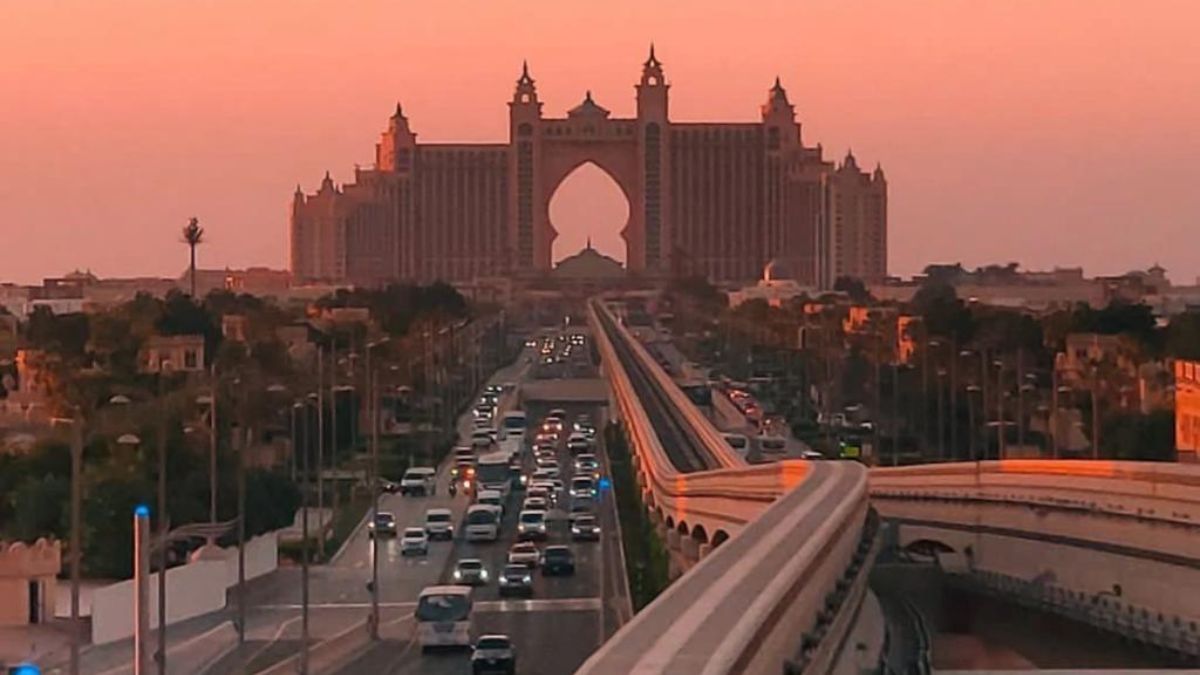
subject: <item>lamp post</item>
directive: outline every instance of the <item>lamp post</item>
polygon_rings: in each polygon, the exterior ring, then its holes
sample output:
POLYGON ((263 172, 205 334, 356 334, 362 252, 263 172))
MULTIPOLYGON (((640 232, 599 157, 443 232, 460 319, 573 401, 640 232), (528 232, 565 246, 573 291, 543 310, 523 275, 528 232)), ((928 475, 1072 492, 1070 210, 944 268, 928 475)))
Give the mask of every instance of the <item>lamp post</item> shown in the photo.
MULTIPOLYGON (((379 511, 380 492, 379 483, 379 387, 378 376, 372 365, 372 353, 374 349, 387 343, 390 339, 385 337, 377 341, 368 343, 365 348, 365 358, 366 380, 368 387, 366 398, 370 407, 368 417, 371 428, 370 436, 372 465, 371 476, 372 503, 371 514, 371 522, 375 524, 379 511)), ((379 637, 380 610, 379 605, 379 554, 378 537, 371 540, 371 619, 369 623, 370 637, 376 641, 379 637)))
POLYGON ((967 401, 969 424, 969 448, 971 461, 978 461, 979 457, 976 446, 976 440, 977 432, 975 424, 975 410, 973 394, 982 392, 982 388, 978 385, 973 384, 966 387, 966 391, 968 395, 967 401))
POLYGON ((936 370, 937 382, 937 417, 938 457, 940 461, 946 460, 946 450, 945 443, 946 439, 945 426, 945 381, 947 374, 946 368, 939 368, 936 370))
POLYGON ((996 421, 997 459, 1004 459, 1005 440, 1004 429, 1004 414, 1005 410, 1003 401, 1007 393, 1004 389, 1003 380, 1003 370, 1004 364, 1001 359, 997 359, 991 363, 996 369, 995 393, 997 414, 996 421))
POLYGON ((134 576, 135 592, 134 615, 134 675, 148 675, 149 669, 146 659, 147 655, 149 631, 149 594, 150 546, 149 537, 150 533, 149 508, 140 504, 134 511, 134 576))
MULTIPOLYGON (((301 639, 299 665, 299 671, 303 675, 308 673, 309 638, 309 523, 308 518, 309 500, 308 479, 310 444, 309 416, 307 404, 297 401, 292 405, 293 415, 298 410, 303 412, 303 450, 301 456, 301 529, 302 533, 301 552, 301 639)), ((295 437, 293 437, 293 452, 296 450, 295 437)))

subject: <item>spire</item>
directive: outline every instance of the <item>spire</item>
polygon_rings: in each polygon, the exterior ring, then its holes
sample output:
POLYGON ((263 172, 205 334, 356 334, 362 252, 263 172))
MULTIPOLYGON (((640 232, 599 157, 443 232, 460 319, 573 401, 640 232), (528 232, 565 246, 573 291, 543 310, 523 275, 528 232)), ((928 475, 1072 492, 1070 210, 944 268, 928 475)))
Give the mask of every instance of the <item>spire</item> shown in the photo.
POLYGON ((523 60, 521 74, 516 83, 513 100, 513 103, 537 103, 537 97, 535 81, 530 74, 527 60, 523 60))
POLYGON ((300 184, 298 182, 296 188, 294 195, 299 196, 303 196, 303 192, 300 184))
POLYGON ((884 172, 882 169, 881 165, 878 161, 873 173, 873 179, 880 181, 884 180, 884 172))
POLYGON ((779 75, 776 75, 773 87, 773 91, 782 91, 781 79, 779 75))
POLYGON ((858 168, 855 156, 854 155, 852 149, 848 149, 846 156, 843 163, 843 168, 849 168, 857 170, 858 168))
POLYGON ((649 55, 647 61, 643 64, 648 68, 654 68, 661 67, 661 62, 656 57, 654 44, 651 40, 649 51, 649 55))
POLYGON ((395 110, 393 116, 394 119, 399 119, 404 117, 401 104, 398 100, 396 103, 395 110))
POLYGON ((590 250, 593 248, 592 245, 592 241, 590 235, 587 237, 586 244, 586 250, 590 250))
POLYGON ((331 191, 335 190, 335 188, 329 171, 327 170, 322 181, 320 191, 322 192, 331 191))

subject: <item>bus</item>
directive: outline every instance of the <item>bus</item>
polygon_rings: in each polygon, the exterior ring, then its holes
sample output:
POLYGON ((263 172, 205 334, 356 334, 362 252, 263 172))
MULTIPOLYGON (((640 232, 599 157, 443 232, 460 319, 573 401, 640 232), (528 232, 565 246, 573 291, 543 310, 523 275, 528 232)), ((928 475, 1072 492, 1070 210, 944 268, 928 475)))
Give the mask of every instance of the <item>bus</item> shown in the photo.
POLYGON ((469 586, 451 585, 429 586, 422 590, 418 598, 415 613, 417 640, 423 651, 436 647, 470 647, 472 643, 472 611, 473 607, 472 590, 469 586))
POLYGON ((476 464, 476 483, 479 489, 496 490, 506 497, 510 494, 512 485, 510 466, 512 459, 510 451, 506 450, 500 450, 487 453, 479 457, 476 464))

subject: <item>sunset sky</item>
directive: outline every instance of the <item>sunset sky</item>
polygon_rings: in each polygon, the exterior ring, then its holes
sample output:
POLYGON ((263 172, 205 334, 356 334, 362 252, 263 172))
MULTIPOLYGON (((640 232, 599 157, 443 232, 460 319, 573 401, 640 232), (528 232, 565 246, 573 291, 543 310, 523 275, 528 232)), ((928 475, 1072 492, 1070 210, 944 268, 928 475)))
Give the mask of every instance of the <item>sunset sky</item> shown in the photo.
MULTIPOLYGON (((862 166, 884 165, 890 185, 890 270, 908 276, 930 262, 1020 262, 1027 268, 1083 265, 1089 273, 1116 273, 1161 262, 1176 283, 1194 283, 1200 266, 1200 0, 605 0, 357 0, 350 2, 295 0, 0 0, 0 280, 30 282, 83 267, 104 275, 178 275, 187 262, 178 229, 198 215, 211 240, 199 252, 201 267, 287 264, 287 207, 296 183, 314 191, 327 168, 340 183, 373 160, 373 145, 398 99, 422 141, 503 141, 507 131, 507 106, 522 59, 528 59, 548 115, 561 116, 591 89, 597 102, 622 117, 633 114, 633 87, 652 39, 670 82, 673 120, 753 121, 777 74, 796 106, 804 139, 839 160, 851 146, 862 166)), ((568 180, 551 206, 566 254, 591 234, 598 248, 623 258, 617 231, 628 207, 601 172, 591 170, 568 180)))

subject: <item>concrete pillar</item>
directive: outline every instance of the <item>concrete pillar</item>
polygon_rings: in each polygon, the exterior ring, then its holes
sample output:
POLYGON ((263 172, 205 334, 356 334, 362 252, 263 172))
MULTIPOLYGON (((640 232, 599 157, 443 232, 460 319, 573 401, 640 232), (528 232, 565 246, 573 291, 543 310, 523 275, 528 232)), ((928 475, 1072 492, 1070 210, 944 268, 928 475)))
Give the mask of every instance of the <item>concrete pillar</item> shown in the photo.
POLYGON ((699 561, 700 557, 699 547, 701 543, 689 536, 687 537, 681 537, 680 546, 687 569, 694 565, 699 561))
POLYGON ((670 551, 679 551, 680 547, 681 535, 676 529, 667 530, 666 539, 667 546, 670 551))
POLYGON ((712 552, 713 548, 711 544, 707 543, 700 543, 698 551, 698 559, 702 560, 708 556, 712 552))

